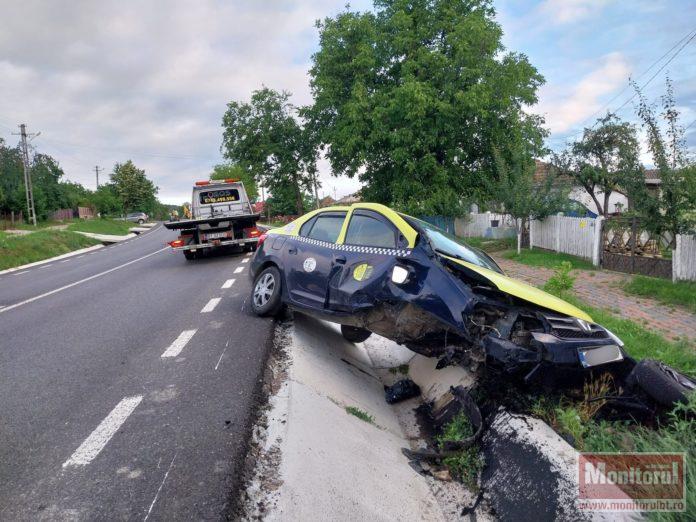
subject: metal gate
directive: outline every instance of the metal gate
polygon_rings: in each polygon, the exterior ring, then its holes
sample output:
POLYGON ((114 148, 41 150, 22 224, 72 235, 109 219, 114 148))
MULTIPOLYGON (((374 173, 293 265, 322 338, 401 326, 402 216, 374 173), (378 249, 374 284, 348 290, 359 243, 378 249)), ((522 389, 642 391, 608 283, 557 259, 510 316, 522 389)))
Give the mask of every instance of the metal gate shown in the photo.
POLYGON ((646 230, 642 224, 640 218, 619 216, 607 218, 603 223, 602 238, 602 267, 606 269, 629 273, 634 273, 670 279, 672 278, 671 239, 668 234, 658 235, 646 230))

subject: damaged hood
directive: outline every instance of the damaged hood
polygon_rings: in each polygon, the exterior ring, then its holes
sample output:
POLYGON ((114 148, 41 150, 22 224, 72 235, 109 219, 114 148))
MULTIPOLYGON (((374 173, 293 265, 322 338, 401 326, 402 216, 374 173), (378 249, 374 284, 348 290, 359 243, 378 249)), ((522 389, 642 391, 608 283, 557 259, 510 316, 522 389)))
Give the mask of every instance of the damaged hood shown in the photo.
POLYGON ((566 315, 582 319, 589 322, 593 322, 592 318, 585 312, 565 301, 532 286, 499 273, 459 259, 441 254, 437 254, 453 262, 475 272, 488 280, 501 291, 523 300, 553 311, 566 315))

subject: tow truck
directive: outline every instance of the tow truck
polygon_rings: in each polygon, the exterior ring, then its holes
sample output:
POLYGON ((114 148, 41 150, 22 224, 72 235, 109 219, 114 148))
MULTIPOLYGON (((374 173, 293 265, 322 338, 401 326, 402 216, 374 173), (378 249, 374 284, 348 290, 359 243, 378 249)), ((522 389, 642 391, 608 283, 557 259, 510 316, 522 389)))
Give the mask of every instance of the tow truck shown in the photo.
POLYGON ((185 219, 163 223, 167 229, 180 231, 178 238, 168 243, 173 249, 182 251, 187 260, 193 260, 201 253, 213 248, 236 247, 245 251, 255 251, 261 233, 255 226, 260 217, 260 213, 255 213, 245 190, 243 183, 236 179, 226 179, 224 180, 198 181, 193 188, 190 215, 185 215, 185 219))

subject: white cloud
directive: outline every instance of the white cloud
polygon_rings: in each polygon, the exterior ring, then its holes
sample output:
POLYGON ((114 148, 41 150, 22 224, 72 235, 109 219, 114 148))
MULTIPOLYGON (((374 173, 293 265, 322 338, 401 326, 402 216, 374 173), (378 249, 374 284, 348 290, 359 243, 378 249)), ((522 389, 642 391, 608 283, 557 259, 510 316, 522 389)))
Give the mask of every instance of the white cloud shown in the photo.
MULTIPOLYGON (((38 150, 54 155, 61 163, 70 179, 94 187, 94 164, 110 170, 115 162, 132 158, 159 186, 162 200, 174 202, 189 199, 192 181, 207 176, 211 166, 220 161, 221 119, 228 101, 248 99, 252 90, 264 85, 293 92, 293 102, 298 105, 310 102, 307 72, 317 37, 314 20, 335 13, 344 6, 344 0, 330 0, 219 2, 215 0, 162 0, 146 2, 101 1, 79 1, 57 4, 29 0, 3 6, 3 29, 0 33, 0 76, 2 83, 0 102, 0 136, 12 143, 16 140, 7 128, 27 122, 30 131, 43 131, 34 143, 38 150)), ((324 162, 321 176, 326 188, 336 186, 339 197, 353 191, 356 184, 351 180, 331 178, 324 162)))
POLYGON ((539 102, 533 111, 544 115, 547 125, 552 133, 562 133, 585 121, 597 111, 603 108, 605 95, 616 92, 625 86, 631 69, 622 53, 615 52, 604 56, 598 61, 600 62, 592 71, 581 77, 575 86, 569 88, 550 85, 543 86, 539 92, 539 102))
POLYGON ((539 12, 543 15, 545 20, 554 24, 564 24, 578 21, 587 17, 600 13, 605 6, 609 3, 608 0, 545 0, 539 7, 539 12))

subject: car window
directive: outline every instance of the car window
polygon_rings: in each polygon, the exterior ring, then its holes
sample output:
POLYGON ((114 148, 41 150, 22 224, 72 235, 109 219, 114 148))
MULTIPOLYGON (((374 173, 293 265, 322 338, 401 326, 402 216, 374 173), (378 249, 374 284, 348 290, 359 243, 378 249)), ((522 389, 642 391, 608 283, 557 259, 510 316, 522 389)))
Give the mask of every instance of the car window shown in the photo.
POLYGON ((387 223, 377 218, 362 214, 354 214, 351 218, 346 235, 345 243, 351 245, 392 248, 396 248, 396 240, 395 229, 387 223))
POLYGON ((310 219, 304 223, 301 227, 299 232, 299 236, 306 237, 307 237, 313 225, 317 218, 316 219, 316 216, 310 219))
POLYGON ((334 243, 337 239, 341 229, 346 213, 332 213, 330 214, 320 214, 316 219, 307 235, 307 237, 318 240, 334 243))

